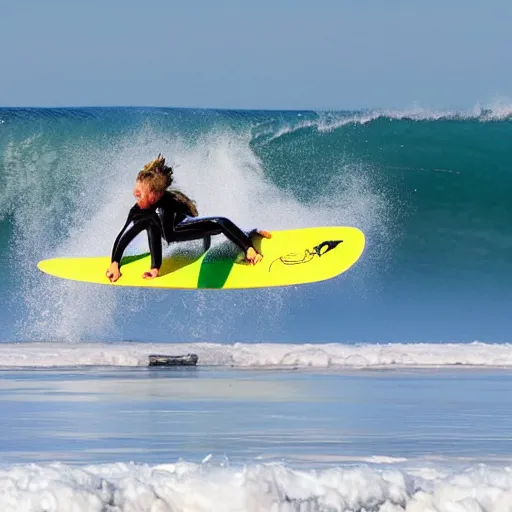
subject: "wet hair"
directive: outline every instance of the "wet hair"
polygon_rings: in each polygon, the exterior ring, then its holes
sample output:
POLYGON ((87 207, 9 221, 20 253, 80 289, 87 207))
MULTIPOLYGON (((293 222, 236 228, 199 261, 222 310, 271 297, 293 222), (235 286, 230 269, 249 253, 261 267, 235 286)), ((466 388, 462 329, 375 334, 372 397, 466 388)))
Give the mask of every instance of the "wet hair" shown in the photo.
POLYGON ((177 203, 183 208, 185 213, 193 217, 198 217, 198 211, 195 202, 179 190, 175 189, 172 189, 165 193, 170 194, 173 198, 176 204, 177 203))
POLYGON ((146 164, 137 176, 137 180, 148 185, 153 192, 162 193, 173 183, 173 167, 165 165, 165 159, 160 153, 157 158, 146 164))
POLYGON ((153 192, 158 193, 166 193, 170 195, 180 208, 180 210, 184 210, 186 214, 194 217, 198 217, 198 211, 195 202, 182 192, 176 189, 166 190, 173 184, 173 168, 165 164, 165 159, 160 153, 157 158, 146 164, 137 176, 137 180, 148 185, 153 192))

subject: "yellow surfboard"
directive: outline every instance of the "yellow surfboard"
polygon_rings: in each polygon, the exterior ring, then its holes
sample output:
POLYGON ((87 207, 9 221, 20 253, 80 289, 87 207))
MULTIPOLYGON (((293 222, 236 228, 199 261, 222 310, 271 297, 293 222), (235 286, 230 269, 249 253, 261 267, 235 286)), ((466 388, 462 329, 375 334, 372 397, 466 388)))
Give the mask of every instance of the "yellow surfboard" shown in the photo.
POLYGON ((121 263, 121 278, 112 284, 104 274, 110 263, 110 257, 57 258, 40 261, 37 266, 43 272, 64 279, 115 286, 178 289, 231 289, 273 287, 316 282, 332 278, 346 271, 360 258, 365 246, 365 236, 359 229, 352 227, 316 227, 302 229, 274 231, 270 240, 255 236, 253 240, 256 249, 263 254, 263 260, 256 265, 248 264, 239 250, 230 242, 226 241, 205 251, 199 242, 192 242, 172 244, 173 253, 164 257, 159 278, 144 280, 141 275, 150 268, 150 257, 149 253, 124 257, 121 263))

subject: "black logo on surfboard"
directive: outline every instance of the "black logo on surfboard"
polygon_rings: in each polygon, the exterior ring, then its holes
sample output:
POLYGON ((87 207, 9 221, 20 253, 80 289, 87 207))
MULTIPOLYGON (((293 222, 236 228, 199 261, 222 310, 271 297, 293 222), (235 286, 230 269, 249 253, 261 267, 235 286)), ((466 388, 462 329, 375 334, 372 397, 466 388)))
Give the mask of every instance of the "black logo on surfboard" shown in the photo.
POLYGON ((272 261, 269 266, 269 271, 270 273, 273 264, 279 261, 288 266, 303 264, 311 262, 316 256, 321 257, 338 246, 344 240, 333 240, 329 241, 325 241, 316 246, 311 249, 307 249, 302 253, 289 253, 272 261))

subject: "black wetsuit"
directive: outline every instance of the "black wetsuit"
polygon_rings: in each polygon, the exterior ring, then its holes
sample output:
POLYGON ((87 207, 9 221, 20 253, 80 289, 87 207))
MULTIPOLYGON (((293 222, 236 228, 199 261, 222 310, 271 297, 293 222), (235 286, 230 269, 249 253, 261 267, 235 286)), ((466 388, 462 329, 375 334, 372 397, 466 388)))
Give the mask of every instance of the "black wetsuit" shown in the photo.
POLYGON ((151 207, 144 209, 135 204, 130 210, 126 223, 116 238, 112 251, 111 261, 119 263, 128 244, 143 230, 147 230, 148 240, 151 256, 151 268, 160 268, 162 261, 162 237, 167 243, 199 239, 222 233, 239 247, 244 253, 253 246, 250 237, 227 218, 219 217, 198 218, 190 216, 186 206, 174 199, 171 193, 165 192, 162 198, 151 207))

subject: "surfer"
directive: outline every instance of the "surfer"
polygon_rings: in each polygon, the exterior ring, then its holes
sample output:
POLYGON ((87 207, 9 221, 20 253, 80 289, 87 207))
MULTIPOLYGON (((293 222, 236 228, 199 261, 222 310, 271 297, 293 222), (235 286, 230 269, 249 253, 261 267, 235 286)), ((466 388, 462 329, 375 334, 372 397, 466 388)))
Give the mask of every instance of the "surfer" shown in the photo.
POLYGON ((253 246, 250 235, 257 234, 265 238, 271 238, 270 232, 255 229, 248 235, 227 218, 221 217, 199 218, 195 202, 179 190, 169 188, 173 182, 173 169, 165 164, 165 158, 159 154, 157 158, 150 162, 138 173, 134 190, 136 203, 130 210, 126 223, 116 238, 113 246, 110 265, 106 272, 106 277, 113 283, 121 277, 120 264, 123 253, 130 242, 142 231, 147 230, 151 261, 151 269, 141 276, 146 279, 152 279, 158 277, 162 261, 162 237, 167 243, 199 239, 222 233, 244 252, 246 260, 251 264, 258 264, 263 257, 253 246))

